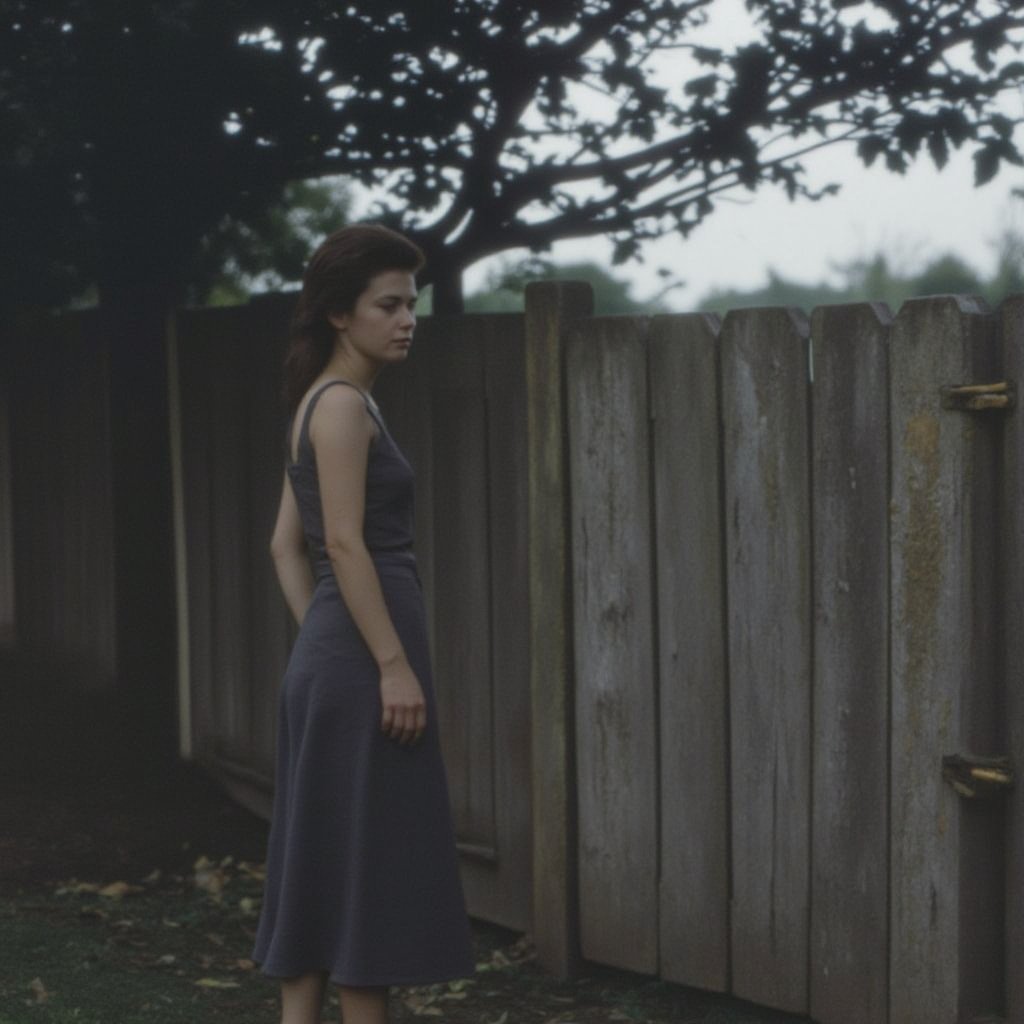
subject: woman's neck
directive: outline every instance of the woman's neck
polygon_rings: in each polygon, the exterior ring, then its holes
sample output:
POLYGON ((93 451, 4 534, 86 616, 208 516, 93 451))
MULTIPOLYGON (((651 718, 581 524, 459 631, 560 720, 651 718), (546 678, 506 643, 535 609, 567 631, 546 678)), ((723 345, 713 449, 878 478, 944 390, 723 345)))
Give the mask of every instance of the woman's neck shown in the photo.
POLYGON ((343 379, 351 382, 366 392, 370 393, 381 368, 363 359, 353 358, 351 354, 345 350, 341 349, 334 352, 322 371, 322 377, 343 379))

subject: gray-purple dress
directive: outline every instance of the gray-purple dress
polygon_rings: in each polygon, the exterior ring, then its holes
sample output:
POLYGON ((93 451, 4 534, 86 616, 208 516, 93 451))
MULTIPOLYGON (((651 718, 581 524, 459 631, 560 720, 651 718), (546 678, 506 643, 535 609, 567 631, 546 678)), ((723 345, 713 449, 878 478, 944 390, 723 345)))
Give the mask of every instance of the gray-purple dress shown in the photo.
POLYGON ((474 964, 455 847, 446 779, 440 750, 423 600, 413 552, 413 473, 370 401, 366 404, 380 431, 369 448, 364 523, 364 539, 378 572, 387 608, 426 698, 428 726, 418 743, 404 747, 381 733, 380 671, 343 601, 326 552, 318 480, 308 428, 312 411, 326 388, 347 382, 328 381, 310 398, 301 425, 295 461, 287 465, 308 545, 317 586, 291 654, 280 695, 274 807, 268 850, 266 887, 253 957, 267 975, 284 978, 324 970, 335 984, 358 986, 431 983, 474 974, 474 964))

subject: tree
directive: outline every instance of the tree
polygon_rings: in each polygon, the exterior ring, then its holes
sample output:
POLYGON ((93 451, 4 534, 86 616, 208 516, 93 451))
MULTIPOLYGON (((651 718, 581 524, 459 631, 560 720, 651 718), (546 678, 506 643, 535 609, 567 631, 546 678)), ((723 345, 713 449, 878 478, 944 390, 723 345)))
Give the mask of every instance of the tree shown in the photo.
POLYGON ((807 312, 820 305, 884 300, 894 311, 908 298, 940 294, 974 294, 983 296, 993 308, 1010 295, 1024 292, 1024 238, 1008 231, 998 243, 998 258, 995 272, 990 279, 986 279, 954 254, 943 254, 931 260, 916 273, 901 273, 893 269, 888 258, 881 252, 868 259, 852 261, 839 267, 841 283, 834 286, 826 283, 806 284, 788 280, 770 269, 765 287, 748 290, 729 289, 713 291, 699 301, 700 310, 724 313, 730 309, 757 306, 795 306, 807 312))
POLYGON ((199 253, 188 276, 192 301, 198 304, 226 304, 244 302, 252 292, 279 290, 298 283, 315 247, 325 235, 351 219, 351 192, 342 183, 302 182, 286 185, 281 201, 245 220, 227 217, 202 240, 199 253))
POLYGON ((594 293, 594 308, 597 315, 620 314, 650 314, 668 312, 668 308, 661 302, 661 295, 646 299, 638 299, 633 296, 630 282, 621 279, 600 265, 592 262, 558 263, 543 259, 534 258, 513 262, 506 262, 489 273, 483 288, 467 297, 465 305, 467 312, 521 312, 524 308, 524 295, 526 283, 537 280, 581 280, 590 283, 594 293))
POLYGON ((791 197, 820 197, 833 187, 809 182, 801 160, 810 151, 840 142, 853 144, 864 163, 880 159, 898 173, 923 150, 941 166, 952 148, 972 145, 979 184, 994 176, 1002 160, 1020 163, 1013 118, 1000 107, 999 96, 1024 80, 1024 66, 1011 60, 1024 19, 1016 0, 746 0, 754 23, 750 38, 736 44, 713 40, 715 0, 350 0, 342 4, 300 0, 284 5, 261 0, 5 0, 0 25, 0 128, 12 142, 0 164, 0 211, 22 227, 3 241, 3 267, 45 274, 55 295, 91 276, 107 301, 133 293, 161 297, 182 292, 183 272, 204 238, 226 216, 249 218, 279 199, 287 182, 335 173, 386 191, 378 215, 415 235, 428 253, 438 309, 459 309, 461 269, 483 257, 517 246, 540 252, 562 237, 608 236, 620 260, 635 255, 642 241, 670 231, 689 232, 713 211, 716 196, 735 188, 783 187, 791 197))

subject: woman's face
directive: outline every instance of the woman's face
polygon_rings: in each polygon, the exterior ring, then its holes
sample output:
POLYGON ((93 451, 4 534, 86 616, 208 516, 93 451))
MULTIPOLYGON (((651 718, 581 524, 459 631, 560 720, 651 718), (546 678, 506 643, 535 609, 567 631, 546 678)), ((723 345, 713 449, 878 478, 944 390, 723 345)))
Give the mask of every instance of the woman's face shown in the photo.
POLYGON ((357 354, 377 365, 403 361, 408 354, 416 321, 414 309, 418 297, 413 273, 397 271, 384 271, 372 278, 350 313, 332 315, 328 320, 342 335, 342 341, 357 354))

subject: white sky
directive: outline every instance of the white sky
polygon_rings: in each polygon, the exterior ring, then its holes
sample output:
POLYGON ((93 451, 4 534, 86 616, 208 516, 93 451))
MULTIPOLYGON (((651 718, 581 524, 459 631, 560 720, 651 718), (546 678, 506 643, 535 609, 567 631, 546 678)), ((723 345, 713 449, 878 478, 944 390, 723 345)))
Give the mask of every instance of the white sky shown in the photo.
MULTIPOLYGON (((766 282, 769 267, 788 279, 809 283, 836 279, 833 266, 885 252, 893 267, 913 273, 938 255, 954 253, 985 276, 995 269, 997 240, 1010 227, 1024 234, 1024 200, 1011 198, 1011 188, 1024 188, 1024 169, 1009 167, 980 189, 973 186, 973 164, 966 150, 956 154, 941 173, 924 157, 904 176, 892 174, 880 164, 866 170, 851 150, 834 147, 806 161, 816 183, 841 182, 840 194, 817 201, 789 201, 781 191, 737 192, 733 199, 720 202, 709 218, 686 239, 673 236, 645 245, 643 263, 630 262, 613 270, 633 282, 636 297, 651 296, 663 286, 656 269, 666 267, 686 285, 665 297, 669 305, 680 311, 694 307, 707 292, 717 287, 754 288, 766 282)), ((556 261, 591 260, 611 266, 611 247, 598 238, 556 244, 551 255, 556 261)), ((480 287, 490 262, 486 260, 467 271, 467 292, 480 287)))
MULTIPOLYGON (((904 177, 887 171, 881 159, 867 170, 850 147, 835 145, 803 159, 810 183, 819 186, 833 181, 841 185, 840 194, 817 201, 789 201, 782 190, 764 189, 752 195, 741 190, 718 200, 714 213, 686 239, 674 235, 644 246, 644 263, 631 262, 614 269, 615 273, 632 281, 637 298, 652 296, 664 286, 656 270, 664 266, 685 283, 665 298, 677 311, 692 308, 709 291, 716 288, 754 288, 766 282, 769 268, 788 278, 806 283, 838 280, 832 267, 885 252, 894 267, 913 273, 938 256, 952 252, 985 276, 995 268, 997 240, 1011 227, 1024 234, 1024 200, 1011 198, 1012 188, 1024 188, 1024 169, 1005 166, 995 179, 979 189, 973 186, 973 163, 967 149, 953 153, 944 170, 939 173, 926 155, 919 158, 904 177)), ((709 41, 725 46, 751 36, 751 22, 741 0, 718 0, 706 32, 709 41)), ((598 238, 556 244, 550 255, 555 261, 592 260, 610 266, 612 247, 598 238)), ((466 272, 466 292, 480 288, 493 261, 484 261, 466 272)), ((1007 115, 1018 118, 1024 111, 1024 94, 1007 98, 1007 115)), ((855 8, 852 14, 860 17, 867 8, 855 8)), ((499 259, 526 253, 509 253, 499 259)))

